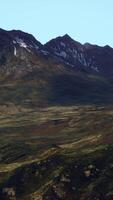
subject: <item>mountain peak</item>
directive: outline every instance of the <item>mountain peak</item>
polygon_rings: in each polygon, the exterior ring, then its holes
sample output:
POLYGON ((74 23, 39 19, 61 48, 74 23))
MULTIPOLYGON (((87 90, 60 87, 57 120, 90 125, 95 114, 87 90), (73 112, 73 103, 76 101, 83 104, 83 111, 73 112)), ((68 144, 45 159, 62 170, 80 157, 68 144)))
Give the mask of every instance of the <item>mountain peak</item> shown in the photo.
POLYGON ((61 37, 61 38, 66 41, 69 41, 70 43, 70 41, 75 43, 81 46, 82 44, 79 42, 73 39, 70 35, 66 34, 61 37))
POLYGON ((73 39, 67 34, 66 34, 62 36, 62 38, 73 39))
POLYGON ((12 30, 6 31, 2 29, 0 29, 0 48, 1 52, 0 63, 5 65, 10 60, 12 60, 9 58, 15 57, 25 61, 31 59, 33 55, 41 55, 46 57, 49 55, 53 58, 57 59, 59 63, 60 62, 70 66, 73 67, 81 69, 82 68, 91 72, 111 75, 111 71, 113 75, 113 49, 107 45, 108 46, 102 47, 88 43, 82 44, 81 43, 76 41, 67 34, 55 38, 51 40, 44 45, 43 45, 38 41, 37 41, 33 35, 24 32, 20 30, 12 30), (109 70, 108 70, 106 66, 109 66, 109 70))

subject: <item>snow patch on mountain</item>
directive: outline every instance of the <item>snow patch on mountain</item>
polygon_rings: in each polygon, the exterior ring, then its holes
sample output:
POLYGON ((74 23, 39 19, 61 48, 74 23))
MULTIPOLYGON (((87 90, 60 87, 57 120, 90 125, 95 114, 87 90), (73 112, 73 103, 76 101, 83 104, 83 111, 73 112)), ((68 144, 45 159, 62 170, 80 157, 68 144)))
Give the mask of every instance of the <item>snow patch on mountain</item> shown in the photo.
POLYGON ((99 72, 99 67, 95 66, 91 66, 91 69, 96 70, 94 71, 99 72))
POLYGON ((67 57, 67 53, 64 51, 60 51, 62 52, 55 52, 56 55, 61 57, 66 58, 67 57))
POLYGON ((61 46, 65 47, 66 46, 64 42, 59 43, 61 44, 61 46))
POLYGON ((17 54, 17 51, 15 45, 14 47, 14 56, 18 55, 17 54))
POLYGON ((22 39, 18 38, 16 38, 16 42, 21 46, 19 47, 27 48, 28 46, 22 39))
POLYGON ((32 52, 30 50, 30 46, 25 43, 25 41, 17 37, 16 37, 14 41, 13 39, 13 44, 18 44, 20 47, 25 48, 28 52, 32 52))

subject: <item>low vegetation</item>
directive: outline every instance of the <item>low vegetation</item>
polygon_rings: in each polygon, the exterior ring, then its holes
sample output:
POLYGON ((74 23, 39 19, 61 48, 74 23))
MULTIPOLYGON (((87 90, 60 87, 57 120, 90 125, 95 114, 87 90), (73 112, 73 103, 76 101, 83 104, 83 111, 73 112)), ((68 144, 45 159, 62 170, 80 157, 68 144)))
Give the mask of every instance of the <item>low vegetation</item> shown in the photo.
POLYGON ((30 109, 16 108, 15 113, 7 113, 1 112, 0 121, 0 197, 4 200, 16 199, 19 200, 61 200, 88 200, 98 199, 101 200, 108 200, 113 198, 113 183, 112 179, 113 169, 113 160, 112 156, 113 148, 113 125, 112 127, 113 119, 113 106, 105 106, 85 105, 81 106, 77 105, 75 106, 56 106, 44 108, 30 109))

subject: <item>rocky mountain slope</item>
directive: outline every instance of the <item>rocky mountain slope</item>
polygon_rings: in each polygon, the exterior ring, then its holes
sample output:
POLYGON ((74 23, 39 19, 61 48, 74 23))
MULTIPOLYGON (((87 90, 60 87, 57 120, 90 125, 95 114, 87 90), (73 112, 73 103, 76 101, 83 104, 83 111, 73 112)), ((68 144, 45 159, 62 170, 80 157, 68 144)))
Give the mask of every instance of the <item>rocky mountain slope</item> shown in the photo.
POLYGON ((15 30, 11 31, 7 31, 0 29, 0 93, 1 91, 0 103, 11 103, 15 105, 21 104, 22 106, 31 105, 42 106, 62 104, 63 105, 70 105, 82 102, 83 103, 112 103, 113 95, 113 83, 112 79, 113 73, 113 49, 107 46, 103 47, 95 46, 97 45, 85 44, 83 45, 75 41, 67 35, 51 40, 47 44, 43 45, 39 42, 30 34, 15 30))
POLYGON ((31 35, 18 30, 6 31, 0 28, 0 200, 113 200, 113 159, 112 155, 113 151, 113 65, 113 50, 110 46, 101 47, 89 44, 81 44, 67 35, 56 38, 43 45, 31 35))
MULTIPOLYGON (((30 62, 33 58, 33 56, 37 56, 41 55, 46 57, 46 60, 49 56, 49 58, 53 59, 57 62, 67 65, 75 69, 82 69, 87 72, 92 73, 93 73, 104 76, 108 76, 112 77, 113 75, 113 49, 109 46, 101 47, 96 45, 92 45, 88 43, 82 45, 82 44, 74 40, 68 35, 67 34, 61 37, 58 37, 48 42, 44 45, 43 45, 38 41, 31 35, 18 30, 6 31, 2 29, 0 29, 0 62, 1 66, 11 61, 14 57, 24 61, 28 61, 30 62)), ((27 67, 26 65, 26 71, 27 69, 28 65, 27 67)))
POLYGON ((57 57, 60 57, 62 60, 64 62, 69 65, 70 65, 75 68, 81 68, 91 73, 100 74, 98 75, 107 76, 113 76, 113 49, 110 47, 109 46, 101 47, 87 43, 83 45, 81 43, 74 41, 71 37, 66 34, 63 37, 59 37, 54 39, 50 41, 46 44, 44 46, 50 53, 57 57))

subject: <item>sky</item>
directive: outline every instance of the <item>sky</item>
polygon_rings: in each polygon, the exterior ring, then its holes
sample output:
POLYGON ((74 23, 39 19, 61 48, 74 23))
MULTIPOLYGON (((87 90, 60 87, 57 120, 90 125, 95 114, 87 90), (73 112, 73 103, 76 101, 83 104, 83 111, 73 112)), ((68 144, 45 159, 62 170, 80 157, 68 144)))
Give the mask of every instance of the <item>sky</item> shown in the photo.
POLYGON ((93 44, 97 44, 102 46, 107 45, 113 46, 113 0, 0 0, 0 28, 8 30, 14 29, 21 30, 33 34, 41 43, 45 43, 51 39, 65 34, 69 34, 72 38, 79 42, 84 43, 88 42, 93 44))

